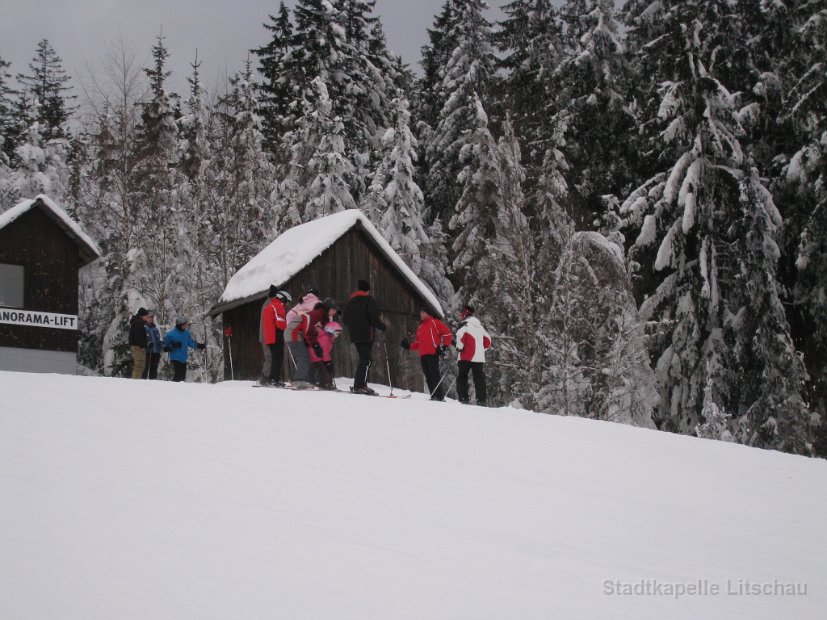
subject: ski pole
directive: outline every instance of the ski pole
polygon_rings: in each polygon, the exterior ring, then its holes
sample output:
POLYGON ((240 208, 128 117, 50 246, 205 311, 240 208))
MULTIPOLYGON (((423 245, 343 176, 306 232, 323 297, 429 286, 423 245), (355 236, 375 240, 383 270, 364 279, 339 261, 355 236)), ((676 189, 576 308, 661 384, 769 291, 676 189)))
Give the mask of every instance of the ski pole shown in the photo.
POLYGON ((206 351, 207 339, 207 327, 205 322, 204 324, 204 348, 202 352, 201 380, 204 384, 206 381, 206 377, 207 355, 206 351))
POLYGON ((391 376, 389 360, 385 338, 382 341, 384 353, 386 360, 386 365, 388 378, 390 389, 390 394, 392 397, 394 388, 391 376))

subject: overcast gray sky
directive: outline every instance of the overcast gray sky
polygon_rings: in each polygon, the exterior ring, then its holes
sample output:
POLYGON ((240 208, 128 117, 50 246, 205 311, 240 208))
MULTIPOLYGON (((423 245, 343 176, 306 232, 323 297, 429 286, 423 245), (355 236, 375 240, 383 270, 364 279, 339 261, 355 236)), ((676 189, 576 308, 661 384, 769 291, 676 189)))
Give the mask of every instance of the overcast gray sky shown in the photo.
MULTIPOLYGON (((85 73, 86 63, 93 65, 102 57, 106 46, 121 37, 134 50, 136 57, 146 65, 157 34, 163 29, 167 46, 171 53, 172 89, 182 93, 187 89, 185 79, 197 47, 199 58, 203 60, 201 74, 206 84, 211 85, 221 72, 233 73, 241 67, 249 49, 265 44, 268 34, 262 26, 268 14, 276 14, 279 4, 278 0, 0 0, 0 57, 12 63, 11 74, 26 72, 39 40, 47 38, 63 61, 65 70, 74 78, 85 73)), ((376 13, 381 16, 391 49, 402 55, 404 61, 418 71, 419 49, 427 40, 426 28, 430 27, 444 0, 376 0, 376 13)), ((490 19, 498 19, 501 14, 497 8, 490 11, 490 19)), ((288 7, 294 5, 296 0, 287 0, 288 7)), ((494 7, 500 3, 488 1, 494 7)))

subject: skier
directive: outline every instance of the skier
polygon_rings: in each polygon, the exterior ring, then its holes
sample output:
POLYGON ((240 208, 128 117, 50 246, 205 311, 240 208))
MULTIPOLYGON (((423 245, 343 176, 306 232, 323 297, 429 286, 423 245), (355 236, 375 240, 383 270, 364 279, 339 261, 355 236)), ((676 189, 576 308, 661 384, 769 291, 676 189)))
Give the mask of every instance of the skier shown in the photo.
POLYGON ((491 345, 491 338, 480 322, 474 315, 475 310, 473 306, 465 305, 460 313, 460 325, 456 335, 456 348, 458 352, 457 394, 460 402, 465 404, 469 403, 468 384, 469 371, 472 372, 477 405, 487 406, 487 397, 486 382, 484 370, 485 352, 491 345))
POLYGON ((149 310, 146 316, 146 322, 144 326, 146 331, 148 344, 147 349, 147 360, 146 369, 142 376, 143 378, 152 380, 157 379, 157 372, 162 350, 162 341, 159 328, 155 323, 155 318, 154 311, 149 310))
POLYGON ((269 292, 270 303, 262 311, 261 319, 264 343, 269 347, 271 358, 271 364, 269 376, 260 378, 259 384, 267 386, 284 387, 281 378, 281 370, 284 351, 284 331, 287 325, 286 321, 284 304, 291 302, 291 296, 286 291, 278 290, 271 284, 269 292))
MULTIPOLYGON (((323 302, 319 303, 312 312, 307 315, 307 329, 304 335, 306 344, 306 351, 314 372, 318 379, 317 384, 327 390, 332 388, 332 377, 326 372, 326 368, 322 362, 330 361, 330 351, 325 351, 325 345, 328 344, 324 327, 335 317, 337 310, 337 301, 331 298, 326 298, 323 302)), ((310 385, 301 385, 297 387, 310 387, 310 385)), ((329 341, 330 347, 332 347, 332 341, 329 341)))
POLYGON ((163 343, 163 351, 168 352, 170 361, 173 367, 174 373, 173 382, 182 382, 186 380, 187 364, 189 349, 196 349, 203 350, 207 346, 203 343, 199 343, 189 334, 190 322, 185 318, 177 318, 175 322, 175 328, 169 331, 164 338, 163 343))
POLYGON ((317 371, 319 378, 318 385, 319 389, 332 390, 336 389, 333 380, 334 375, 333 370, 333 359, 332 354, 335 339, 341 334, 341 325, 334 321, 330 320, 322 327, 318 329, 316 347, 309 349, 310 359, 317 371))
POLYGON ((147 333, 145 329, 148 312, 145 308, 141 307, 130 321, 130 327, 128 337, 128 342, 130 346, 133 359, 132 379, 142 379, 146 364, 146 351, 148 344, 147 333))
POLYGON ((354 378, 354 384, 351 390, 355 393, 375 395, 377 393, 367 385, 367 379, 372 360, 372 351, 376 330, 383 332, 387 329, 382 320, 377 302, 369 293, 370 285, 368 281, 360 279, 357 284, 357 291, 352 294, 345 308, 343 319, 349 333, 350 339, 358 352, 358 362, 354 378))
POLYGON ((453 339, 450 329, 440 320, 432 316, 429 310, 423 308, 420 312, 421 323, 417 330, 416 336, 413 342, 403 339, 400 344, 403 349, 418 351, 420 356, 421 367, 425 376, 431 400, 440 401, 444 400, 443 388, 441 384, 441 375, 439 367, 439 360, 451 344, 453 339))
POLYGON ((315 288, 311 286, 296 305, 286 315, 287 329, 286 327, 287 344, 296 366, 292 384, 297 387, 307 387, 313 380, 313 370, 308 355, 306 336, 309 325, 309 315, 321 301, 315 288))

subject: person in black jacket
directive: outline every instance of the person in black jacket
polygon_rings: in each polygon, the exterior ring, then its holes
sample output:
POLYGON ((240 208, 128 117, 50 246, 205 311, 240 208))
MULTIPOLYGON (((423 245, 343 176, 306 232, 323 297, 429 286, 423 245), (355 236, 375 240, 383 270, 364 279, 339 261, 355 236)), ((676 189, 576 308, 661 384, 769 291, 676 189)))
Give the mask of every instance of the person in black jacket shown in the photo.
POLYGON ((359 280, 357 286, 358 290, 352 294, 344 310, 343 320, 348 330, 350 339, 356 348, 358 355, 358 363, 354 379, 353 392, 365 394, 375 394, 375 391, 368 387, 367 382, 368 373, 372 360, 372 351, 376 330, 384 332, 386 327, 382 320, 376 300, 369 294, 370 284, 365 280, 359 280))
POLYGON ((146 364, 146 350, 148 347, 149 339, 145 326, 147 322, 148 312, 145 308, 141 307, 130 321, 130 326, 128 340, 131 350, 133 358, 133 366, 131 378, 136 379, 142 379, 146 364))

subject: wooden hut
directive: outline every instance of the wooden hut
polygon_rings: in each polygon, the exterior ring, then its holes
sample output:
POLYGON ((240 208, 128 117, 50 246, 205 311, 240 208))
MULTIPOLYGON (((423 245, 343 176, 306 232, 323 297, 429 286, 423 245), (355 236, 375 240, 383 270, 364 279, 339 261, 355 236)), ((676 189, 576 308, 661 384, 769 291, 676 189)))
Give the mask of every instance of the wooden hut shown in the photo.
POLYGON ((98 258, 101 252, 94 242, 66 212, 42 194, 33 200, 27 200, 0 214, 0 370, 72 374, 76 372, 78 344, 78 270, 98 258))
MULTIPOLYGON (((260 376, 263 358, 259 337, 260 313, 271 284, 289 292, 296 303, 309 287, 317 288, 322 298, 331 297, 337 300, 341 310, 355 289, 359 278, 371 282, 371 294, 376 300, 389 328, 375 345, 373 362, 368 381, 387 384, 391 381, 394 386, 409 389, 422 389, 423 381, 418 361, 414 355, 402 351, 399 345, 401 338, 412 338, 419 323, 419 311, 424 307, 440 318, 443 314, 439 302, 427 286, 417 277, 364 215, 359 210, 347 210, 286 230, 230 279, 224 292, 209 314, 214 317, 222 315, 225 334, 231 329, 232 337, 224 339, 225 378, 255 379, 260 376)), ((358 359, 345 330, 336 343, 334 351, 335 375, 353 377, 358 359)), ((284 379, 289 378, 293 371, 288 357, 283 365, 284 379)))

